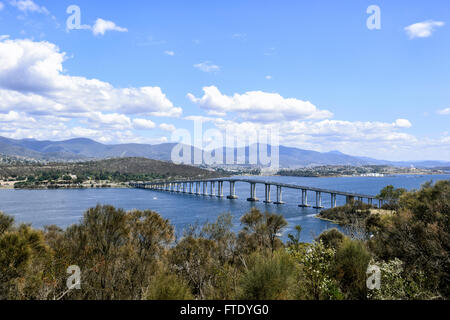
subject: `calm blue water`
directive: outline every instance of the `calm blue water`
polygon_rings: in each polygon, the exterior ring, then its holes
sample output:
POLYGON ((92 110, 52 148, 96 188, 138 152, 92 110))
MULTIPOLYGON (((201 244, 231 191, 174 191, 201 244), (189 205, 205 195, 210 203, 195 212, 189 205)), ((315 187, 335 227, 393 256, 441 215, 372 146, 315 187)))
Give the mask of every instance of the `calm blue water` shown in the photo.
MULTIPOLYGON (((41 228, 46 225, 54 224, 63 228, 80 221, 85 210, 97 204, 108 204, 128 210, 133 209, 150 209, 158 212, 165 218, 169 219, 175 227, 178 235, 189 224, 212 222, 222 213, 229 212, 233 215, 236 231, 240 229, 239 218, 253 206, 263 211, 275 212, 283 215, 287 220, 289 224, 283 234, 284 240, 296 225, 301 225, 303 230, 301 240, 309 242, 323 231, 336 226, 332 223, 320 220, 314 217, 317 213, 315 209, 297 207, 301 200, 299 191, 283 189, 283 200, 286 204, 277 206, 272 204, 266 205, 261 201, 255 204, 245 201, 249 195, 249 185, 245 183, 236 183, 236 194, 240 196, 238 200, 231 200, 199 196, 135 189, 95 189, 73 190, 0 190, 0 210, 14 217, 17 222, 31 223, 35 228, 41 228)), ((376 195, 384 186, 391 184, 395 186, 410 189, 418 189, 424 183, 431 180, 436 181, 450 179, 450 175, 403 176, 376 177, 311 178, 291 177, 251 177, 254 179, 269 180, 286 183, 318 187, 328 189, 376 195)), ((264 201, 264 189, 263 185, 257 185, 257 197, 264 201)), ((325 208, 330 206, 330 197, 324 194, 322 201, 325 208)), ((308 203, 314 203, 315 195, 312 191, 308 196, 308 203)), ((224 194, 227 195, 229 189, 228 183, 224 183, 224 194)), ((272 188, 271 195, 273 201, 276 196, 276 188, 272 188)), ((343 204, 346 198, 338 196, 338 204, 343 204)))

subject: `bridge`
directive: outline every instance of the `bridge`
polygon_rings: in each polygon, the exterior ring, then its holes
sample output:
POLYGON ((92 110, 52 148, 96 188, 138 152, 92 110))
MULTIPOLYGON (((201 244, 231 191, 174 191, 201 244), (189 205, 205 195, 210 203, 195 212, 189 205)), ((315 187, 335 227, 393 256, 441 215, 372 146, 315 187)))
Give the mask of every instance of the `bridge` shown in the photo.
POLYGON ((256 196, 256 185, 263 185, 265 189, 265 196, 264 203, 272 203, 271 196, 271 187, 276 188, 276 200, 272 204, 279 205, 284 204, 282 197, 282 189, 295 189, 301 191, 301 202, 298 207, 308 207, 312 206, 308 202, 308 193, 315 192, 315 203, 313 208, 318 209, 324 208, 322 204, 322 194, 328 194, 331 198, 331 208, 336 207, 337 200, 337 196, 342 196, 346 198, 346 203, 351 203, 356 199, 359 201, 367 200, 368 204, 372 205, 375 200, 379 200, 379 208, 384 203, 384 199, 379 199, 372 195, 370 195, 332 190, 320 188, 260 180, 240 178, 221 178, 217 179, 189 180, 154 182, 130 182, 129 185, 135 188, 148 189, 162 191, 188 194, 224 198, 224 183, 226 182, 229 186, 229 194, 225 197, 228 199, 236 199, 238 198, 235 192, 235 184, 238 182, 248 183, 250 188, 249 197, 247 201, 253 202, 260 201, 256 196), (216 184, 217 186, 217 194, 216 191, 216 184))

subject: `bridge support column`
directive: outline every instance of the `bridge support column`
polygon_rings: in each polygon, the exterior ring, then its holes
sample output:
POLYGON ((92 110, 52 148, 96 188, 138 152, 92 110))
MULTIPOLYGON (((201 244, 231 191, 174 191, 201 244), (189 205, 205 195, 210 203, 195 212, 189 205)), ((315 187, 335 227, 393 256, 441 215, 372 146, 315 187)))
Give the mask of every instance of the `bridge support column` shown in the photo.
POLYGON ((277 205, 285 204, 284 203, 282 200, 282 188, 281 186, 277 186, 277 201, 273 203, 277 205))
POLYGON ((206 196, 207 194, 207 182, 203 182, 203 195, 206 196))
POLYGON ((316 205, 314 207, 315 209, 319 209, 323 208, 322 203, 322 196, 321 192, 317 191, 316 192, 316 205))
POLYGON ((302 203, 298 206, 300 207, 307 208, 305 207, 310 207, 309 203, 308 205, 307 194, 307 190, 305 189, 303 189, 301 190, 302 194, 302 203))
POLYGON ((194 194, 199 195, 201 194, 200 191, 201 183, 199 182, 194 183, 196 184, 196 193, 194 194))
POLYGON ((223 198, 223 181, 218 181, 218 193, 217 197, 222 198, 223 198))
POLYGON ((373 204, 373 199, 372 198, 368 198, 368 204, 372 206, 373 204))
POLYGON ((336 202, 337 195, 332 193, 331 196, 331 207, 334 208, 337 206, 337 200, 336 202))
POLYGON ((383 204, 383 202, 380 198, 379 203, 379 207, 381 210, 381 208, 383 204))
POLYGON ((346 204, 352 204, 354 201, 354 197, 352 196, 346 196, 346 204))
POLYGON ((235 193, 235 183, 234 181, 230 181, 229 184, 230 189, 229 194, 227 197, 227 199, 236 199, 238 198, 235 193))
POLYGON ((250 183, 250 196, 247 200, 247 201, 254 202, 258 201, 260 200, 256 198, 256 184, 254 183, 250 183))
POLYGON ((264 203, 270 203, 272 202, 270 196, 270 191, 271 185, 269 184, 265 184, 265 199, 264 203))
POLYGON ((216 182, 212 181, 210 183, 210 196, 215 196, 215 183, 216 182))

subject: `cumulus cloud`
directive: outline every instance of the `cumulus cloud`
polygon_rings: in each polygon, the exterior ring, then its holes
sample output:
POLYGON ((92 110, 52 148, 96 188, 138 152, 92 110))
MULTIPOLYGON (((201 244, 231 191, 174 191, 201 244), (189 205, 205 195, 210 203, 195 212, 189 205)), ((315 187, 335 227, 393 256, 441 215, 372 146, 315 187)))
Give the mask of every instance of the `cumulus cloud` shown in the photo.
POLYGON ((2 63, 0 67, 0 108, 11 107, 29 111, 59 113, 80 113, 93 110, 100 111, 112 111, 127 114, 142 114, 150 116, 181 116, 181 108, 176 108, 159 87, 117 88, 108 83, 101 80, 70 76, 63 73, 63 63, 67 58, 65 53, 61 52, 57 46, 48 42, 37 42, 30 40, 7 40, 0 41, 0 59, 2 63))
POLYGON ((348 154, 377 157, 381 159, 392 159, 396 158, 405 160, 404 155, 410 156, 417 151, 416 146, 421 145, 432 145, 438 141, 430 140, 418 140, 415 136, 402 132, 397 122, 355 121, 331 120, 327 119, 318 121, 309 120, 305 121, 285 121, 277 123, 259 123, 251 121, 244 121, 240 122, 219 118, 190 116, 185 118, 212 123, 220 130, 238 138, 238 146, 247 143, 245 139, 252 133, 265 134, 278 131, 280 145, 324 152, 331 150, 339 150, 348 154))
POLYGON ((194 67, 204 72, 215 72, 220 71, 220 67, 217 65, 212 64, 210 61, 206 61, 194 65, 194 67))
POLYGON ((117 26, 114 22, 105 20, 98 18, 95 23, 92 29, 94 35, 104 35, 107 31, 128 32, 128 29, 126 28, 121 27, 117 26))
POLYGON ((33 136, 34 138, 57 139, 69 138, 73 136, 84 136, 103 141, 133 141, 137 139, 133 132, 134 129, 152 129, 156 127, 155 123, 146 117, 180 117, 183 109, 175 107, 159 87, 118 88, 104 81, 69 75, 64 72, 63 62, 68 58, 56 45, 45 41, 37 42, 30 40, 14 40, 3 38, 0 42, 0 108, 0 135, 19 138, 33 136))
POLYGON ((166 51, 164 52, 166 55, 173 56, 175 55, 174 51, 166 51))
POLYGON ((444 108, 446 109, 438 110, 437 112, 438 114, 443 115, 450 115, 450 108, 444 108))
POLYGON ((404 28, 406 32, 410 39, 417 38, 423 38, 430 37, 435 29, 438 27, 441 27, 445 25, 445 23, 441 21, 437 21, 430 20, 422 22, 421 22, 410 25, 404 28))
POLYGON ((235 94, 232 96, 228 96, 221 93, 218 88, 213 86, 203 88, 204 94, 200 99, 189 93, 187 96, 191 101, 207 111, 210 115, 223 116, 230 112, 237 113, 242 119, 247 120, 266 122, 274 122, 294 119, 298 120, 313 119, 322 119, 332 117, 332 113, 326 110, 320 110, 310 102, 292 98, 285 98, 276 93, 270 93, 259 91, 252 91, 241 94, 235 94))
POLYGON ((38 13, 49 14, 49 12, 44 6, 40 6, 31 0, 13 0, 9 2, 12 6, 17 7, 17 9, 25 13, 30 12, 34 12, 38 13))
POLYGON ((4 9, 4 5, 1 1, 0 4, 0 11, 4 9))
POLYGON ((159 127, 160 129, 165 131, 172 132, 176 130, 176 127, 174 125, 170 124, 163 123, 159 125, 159 127))
POLYGON ((401 128, 410 128, 412 125, 410 121, 406 119, 397 119, 394 124, 396 127, 401 128))

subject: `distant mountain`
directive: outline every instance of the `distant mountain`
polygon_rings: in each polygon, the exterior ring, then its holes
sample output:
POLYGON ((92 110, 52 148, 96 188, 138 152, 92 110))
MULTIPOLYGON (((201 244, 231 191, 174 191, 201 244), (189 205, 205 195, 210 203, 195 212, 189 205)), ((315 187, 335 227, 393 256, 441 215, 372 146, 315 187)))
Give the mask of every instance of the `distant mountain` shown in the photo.
MULTIPOLYGON (((174 143, 167 143, 155 145, 143 144, 124 144, 108 145, 97 142, 90 139, 80 138, 63 141, 40 141, 32 139, 28 139, 18 140, 0 137, 0 154, 28 159, 33 159, 45 161, 80 161, 96 159, 118 158, 129 157, 142 157, 157 160, 170 161, 172 150, 176 144, 174 143)), ((285 168, 293 168, 309 166, 328 165, 348 165, 352 166, 371 165, 382 165, 428 167, 450 167, 450 162, 440 161, 411 161, 397 162, 373 159, 372 158, 351 156, 338 151, 334 151, 323 153, 314 151, 282 146, 279 146, 280 167, 285 168)), ((191 146, 191 157, 195 156, 193 151, 202 152, 191 146)), ((249 149, 247 146, 244 151, 248 160, 249 149)), ((239 150, 235 149, 231 151, 237 156, 239 150)), ((222 150, 225 159, 226 150, 222 150)), ((242 148, 239 152, 243 152, 242 148)))

